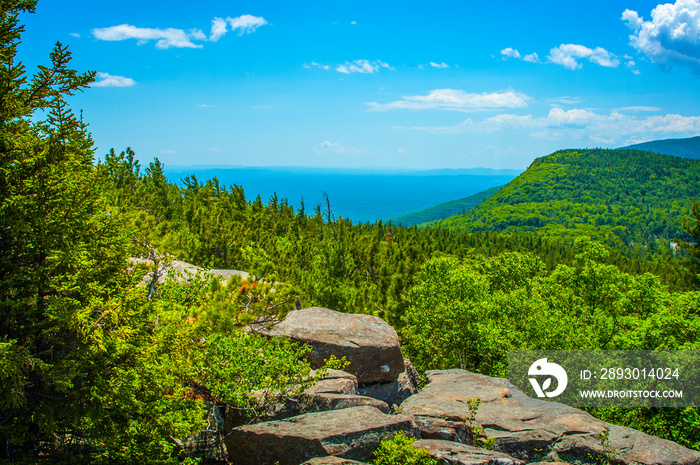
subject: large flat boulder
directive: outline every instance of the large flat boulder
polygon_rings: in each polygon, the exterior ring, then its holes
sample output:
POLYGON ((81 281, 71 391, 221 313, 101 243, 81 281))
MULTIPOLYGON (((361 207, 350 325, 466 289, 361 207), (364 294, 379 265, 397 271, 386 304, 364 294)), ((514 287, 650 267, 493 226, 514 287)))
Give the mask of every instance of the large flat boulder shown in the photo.
POLYGON ((524 465, 524 462, 514 458, 506 454, 499 452, 450 441, 441 440, 421 439, 411 445, 416 448, 425 450, 434 458, 444 465, 524 465))
POLYGON ((345 370, 355 375, 360 384, 384 382, 395 380, 405 369, 397 334, 394 329, 378 317, 361 314, 347 314, 319 307, 313 307, 289 312, 285 320, 268 329, 261 329, 260 333, 270 337, 286 337, 298 342, 307 344, 313 349, 307 356, 313 368, 320 368, 332 354, 339 358, 344 357, 351 363, 345 370))
POLYGON ((670 441, 663 440, 634 430, 608 424, 583 411, 563 404, 530 398, 506 380, 455 369, 426 372, 428 383, 422 391, 404 401, 399 408, 400 413, 414 415, 422 430, 441 421, 444 431, 449 423, 459 424, 471 415, 466 399, 481 398, 481 404, 476 415, 476 423, 483 427, 486 435, 496 438, 494 449, 525 461, 555 461, 589 463, 610 459, 612 448, 619 463, 641 465, 700 465, 700 453, 690 450, 670 441), (604 448, 600 435, 608 433, 609 444, 604 448))
POLYGON ((304 391, 304 395, 312 395, 324 393, 331 393, 353 395, 358 395, 358 385, 357 378, 355 375, 339 370, 330 369, 323 378, 322 378, 315 384, 304 391))
POLYGON ((230 460, 238 465, 271 465, 277 463, 281 465, 296 465, 313 458, 331 455, 352 460, 369 461, 380 441, 392 437, 399 431, 410 437, 418 438, 420 432, 411 417, 403 415, 386 415, 375 408, 367 406, 307 414, 278 421, 266 422, 234 428, 226 437, 226 444, 230 460))
POLYGON ((328 456, 326 457, 319 457, 311 459, 303 463, 302 465, 369 465, 364 462, 360 462, 356 461, 333 456, 328 456))

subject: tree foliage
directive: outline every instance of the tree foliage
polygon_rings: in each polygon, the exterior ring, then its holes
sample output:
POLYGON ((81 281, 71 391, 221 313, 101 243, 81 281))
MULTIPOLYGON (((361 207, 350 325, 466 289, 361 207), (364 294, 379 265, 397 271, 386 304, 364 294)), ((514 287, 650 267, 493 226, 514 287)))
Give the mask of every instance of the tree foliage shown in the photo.
POLYGON ((463 215, 445 219, 440 224, 451 228, 505 231, 531 231, 545 237, 569 239, 585 235, 614 246, 626 246, 636 243, 652 248, 669 248, 669 242, 674 236, 683 237, 682 219, 694 198, 700 197, 700 189, 697 180, 700 175, 700 161, 673 157, 635 150, 564 150, 536 159, 527 170, 481 204, 463 215))

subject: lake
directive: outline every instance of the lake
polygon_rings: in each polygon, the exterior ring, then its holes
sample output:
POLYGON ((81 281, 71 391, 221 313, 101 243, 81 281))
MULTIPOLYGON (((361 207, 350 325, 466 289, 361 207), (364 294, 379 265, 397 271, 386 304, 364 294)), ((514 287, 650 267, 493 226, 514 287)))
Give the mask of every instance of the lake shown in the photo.
POLYGON ((493 187, 506 184, 522 171, 478 169, 415 171, 387 170, 365 170, 306 168, 270 168, 187 166, 165 167, 165 174, 170 181, 180 183, 185 176, 194 174, 201 183, 216 176, 223 186, 237 185, 243 187, 248 201, 254 200, 259 194, 265 204, 275 192, 280 199, 286 198, 290 205, 298 207, 300 199, 304 199, 307 214, 312 213, 315 205, 324 203, 323 192, 327 192, 334 215, 351 219, 354 223, 387 220, 394 217, 428 208, 441 203, 465 197, 493 187))

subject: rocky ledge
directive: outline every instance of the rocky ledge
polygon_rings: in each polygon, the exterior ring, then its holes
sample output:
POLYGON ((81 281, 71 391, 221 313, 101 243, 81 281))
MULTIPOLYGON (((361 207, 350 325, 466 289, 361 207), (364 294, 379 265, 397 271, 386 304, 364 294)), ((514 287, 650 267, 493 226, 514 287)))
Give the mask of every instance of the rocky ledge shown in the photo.
POLYGON ((700 465, 700 453, 632 429, 603 422, 583 411, 558 403, 533 399, 504 379, 494 378, 458 369, 426 372, 427 384, 419 393, 417 387, 418 376, 408 360, 403 358, 395 330, 378 318, 366 315, 351 315, 320 308, 291 311, 286 320, 264 333, 269 337, 285 337, 309 344, 313 349, 309 356, 311 363, 319 367, 331 354, 349 360, 348 372, 333 370, 298 399, 280 405, 273 417, 257 424, 223 427, 214 438, 209 430, 180 443, 184 453, 228 461, 237 465, 296 464, 359 464, 369 462, 379 442, 400 432, 416 439, 412 446, 425 450, 442 464, 483 465, 520 465, 538 463, 554 463, 641 465, 700 465), (492 451, 477 446, 479 435, 494 438, 492 451), (210 454, 196 453, 194 446, 208 440, 210 454), (468 400, 478 398, 481 402, 475 417, 468 400), (605 444, 600 438, 603 433, 608 436, 605 444))

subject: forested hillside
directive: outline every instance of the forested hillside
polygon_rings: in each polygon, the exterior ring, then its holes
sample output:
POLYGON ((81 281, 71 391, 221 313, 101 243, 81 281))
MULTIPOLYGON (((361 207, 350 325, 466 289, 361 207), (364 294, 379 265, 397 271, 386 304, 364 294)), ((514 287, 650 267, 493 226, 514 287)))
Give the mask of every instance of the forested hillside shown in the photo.
POLYGON ((399 216, 391 219, 391 223, 394 224, 409 227, 407 226, 419 225, 432 222, 436 222, 451 216, 463 213, 475 207, 499 190, 501 186, 497 186, 483 191, 467 197, 440 204, 427 209, 399 216))
POLYGON ((619 247, 641 242, 652 248, 658 245, 667 247, 674 237, 686 237, 681 223, 689 211, 693 199, 700 198, 700 161, 673 157, 632 150, 566 150, 536 159, 526 171, 480 205, 465 214, 445 219, 440 226, 456 229, 478 231, 535 232, 542 237, 568 240, 579 235, 585 235, 619 247))
POLYGON ((700 159, 700 136, 683 139, 671 139, 651 141, 620 148, 620 150, 628 150, 630 149, 647 151, 660 154, 685 158, 700 159))

